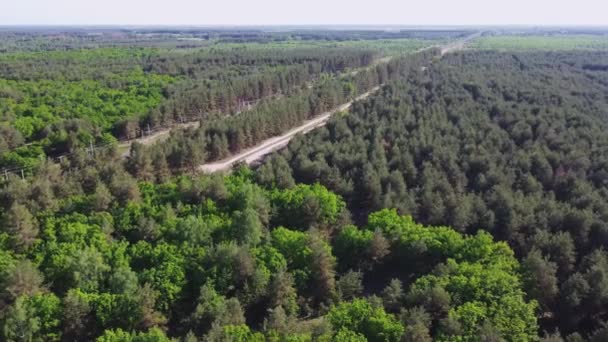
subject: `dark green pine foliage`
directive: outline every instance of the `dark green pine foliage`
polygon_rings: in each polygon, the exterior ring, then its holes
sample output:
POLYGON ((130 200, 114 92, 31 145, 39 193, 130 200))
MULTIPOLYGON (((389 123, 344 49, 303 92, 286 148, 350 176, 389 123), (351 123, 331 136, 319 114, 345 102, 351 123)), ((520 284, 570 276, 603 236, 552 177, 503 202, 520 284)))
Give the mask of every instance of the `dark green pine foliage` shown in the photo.
MULTIPOLYGON (((595 52, 553 52, 507 53, 470 51, 446 55, 423 70, 413 70, 406 77, 383 88, 378 95, 355 104, 348 115, 336 118, 314 133, 293 140, 281 156, 289 162, 294 180, 310 183, 319 182, 344 197, 356 221, 364 223, 369 212, 391 206, 425 224, 446 224, 462 232, 473 234, 480 229, 487 229, 495 238, 508 242, 522 262, 527 296, 540 302, 540 325, 550 332, 558 328, 564 336, 577 331, 586 337, 603 326, 608 314, 604 301, 604 250, 608 248, 608 140, 607 131, 608 86, 606 69, 591 66, 608 64, 606 54, 595 52)), ((349 265, 363 265, 364 260, 352 260, 349 265)), ((263 181, 270 184, 274 179, 268 178, 263 181)))

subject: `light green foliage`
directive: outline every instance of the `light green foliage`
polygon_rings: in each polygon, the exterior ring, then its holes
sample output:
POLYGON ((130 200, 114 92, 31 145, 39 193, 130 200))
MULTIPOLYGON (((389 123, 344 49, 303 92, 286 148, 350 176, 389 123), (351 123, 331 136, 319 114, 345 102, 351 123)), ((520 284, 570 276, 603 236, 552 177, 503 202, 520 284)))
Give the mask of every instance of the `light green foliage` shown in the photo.
POLYGON ((272 231, 271 235, 272 239, 272 245, 284 256, 287 261, 287 267, 294 276, 298 288, 304 288, 311 275, 312 251, 308 244, 308 237, 306 233, 291 230, 281 227, 279 227, 272 231))
POLYGON ((439 266, 437 274, 420 277, 412 286, 408 296, 412 298, 423 298, 434 288, 445 289, 451 298, 451 308, 449 312, 449 317, 458 321, 462 326, 463 331, 455 336, 441 336, 441 340, 452 341, 475 341, 481 327, 486 321, 499 331, 502 337, 510 341, 528 341, 536 336, 537 324, 535 314, 536 302, 525 302, 523 293, 518 275, 510 272, 501 265, 462 262, 461 264, 449 258, 446 265, 439 266))
POLYGON ((9 309, 4 320, 3 333, 5 341, 59 341, 61 336, 59 328, 61 315, 61 308, 59 298, 53 294, 38 294, 30 297, 26 296, 19 297, 9 309))
POLYGON ((386 209, 369 215, 367 230, 379 230, 396 244, 396 248, 403 253, 416 254, 424 253, 429 256, 444 259, 448 257, 457 260, 496 265, 508 271, 516 270, 517 263, 512 250, 503 242, 494 242, 492 236, 480 230, 476 235, 467 237, 448 227, 428 227, 415 223, 410 216, 399 216, 395 210, 386 209))
POLYGON ((437 227, 430 229, 414 222, 410 216, 399 216, 395 210, 386 209, 381 211, 374 213, 369 216, 367 229, 372 231, 377 230, 382 231, 385 236, 396 243, 398 247, 407 250, 416 248, 427 250, 430 254, 441 255, 455 255, 461 247, 463 243, 463 236, 451 228, 443 227, 437 227))
MULTIPOLYGON (((515 342, 531 336, 535 333, 534 303, 524 302, 515 257, 506 244, 496 242, 485 232, 468 237, 448 227, 425 227, 391 209, 370 214, 367 226, 360 228, 353 225, 339 226, 345 207, 341 199, 321 186, 299 185, 287 190, 263 189, 252 182, 252 171, 244 168, 225 178, 180 177, 163 184, 139 183, 140 198, 122 205, 110 205, 101 213, 78 201, 82 196, 78 195, 54 209, 33 211, 32 215, 40 224, 39 239, 28 256, 34 259, 19 267, 28 272, 3 274, 3 279, 33 279, 29 287, 18 282, 6 287, 10 298, 17 298, 2 323, 6 335, 47 336, 49 340, 80 338, 107 341, 166 341, 165 328, 172 336, 191 331, 190 337, 205 338, 211 341, 399 341, 402 336, 418 336, 467 341, 483 331, 513 331, 515 342), (374 296, 362 299, 375 267, 392 265, 396 260, 401 268, 393 272, 395 277, 412 279, 411 288, 394 279, 381 298, 374 296), (394 314, 412 307, 420 308, 422 320, 400 323, 394 314), (299 222, 311 221, 294 229, 277 226, 276 220, 291 221, 297 213, 299 222), (254 315, 263 323, 263 333, 255 331, 245 323, 254 315), (461 330, 442 330, 444 319, 451 319, 461 330), (333 236, 330 230, 314 229, 316 225, 335 226, 341 230, 333 236), (42 294, 47 283, 50 291, 60 296, 42 294)), ((0 254, 0 263, 13 267, 17 262, 13 251, 0 254)), ((1 250, 11 250, 6 235, 1 250)), ((91 192, 97 187, 88 183, 91 192)))
POLYGON ((366 337, 359 333, 346 329, 342 329, 339 331, 333 336, 332 341, 339 342, 367 342, 368 340, 366 337))
POLYGON ((351 254, 356 256, 365 252, 373 238, 373 231, 369 230, 362 230, 353 225, 348 225, 342 229, 336 237, 334 244, 334 248, 338 256, 351 254))
POLYGON ((101 336, 95 341, 100 342, 169 342, 174 340, 167 337, 161 330, 157 328, 152 328, 148 332, 130 333, 120 329, 112 330, 108 330, 101 336))
POLYGON ((247 325, 228 325, 221 328, 221 332, 218 336, 214 336, 209 340, 214 341, 247 342, 261 342, 265 341, 264 335, 256 332, 252 332, 247 325))
POLYGON ((277 209, 275 220, 278 224, 303 230, 313 227, 322 228, 332 228, 331 226, 336 223, 345 207, 345 204, 340 197, 328 190, 320 184, 308 185, 300 184, 291 189, 281 191, 275 190, 272 194, 272 203, 277 209))
POLYGON ((133 260, 133 269, 138 272, 141 283, 150 283, 160 294, 158 302, 158 307, 164 310, 170 307, 177 298, 185 283, 185 272, 184 267, 185 261, 177 246, 164 243, 152 245, 143 241, 140 241, 132 247, 131 251, 133 260))
MULTIPOLYGON (((64 149, 67 144, 76 147, 87 146, 91 143, 98 145, 117 141, 109 133, 116 123, 120 120, 141 116, 159 105, 163 98, 162 89, 175 81, 175 77, 144 72, 140 67, 134 65, 125 71, 107 72, 82 78, 85 71, 76 79, 65 79, 55 75, 44 75, 23 79, 0 79, 0 121, 7 122, 18 131, 27 140, 35 144, 19 147, 13 151, 0 154, 0 164, 25 167, 39 164, 37 158, 45 155, 43 149, 57 148, 64 149)), ((45 63, 39 57, 45 57, 40 55, 30 61, 34 63, 45 63)), ((68 63, 78 56, 70 56, 70 53, 64 53, 68 63)), ((73 68, 86 68, 86 62, 80 62, 84 64, 73 65, 73 68)))
POLYGON ((9 270, 14 266, 16 260, 12 254, 9 249, 3 246, 3 239, 8 240, 8 236, 5 234, 0 234, 0 284, 4 284, 6 278, 9 274, 9 270))
POLYGON ((50 217, 44 223, 43 238, 44 242, 41 249, 44 253, 39 256, 42 260, 41 266, 50 281, 56 282, 59 288, 68 288, 72 286, 81 286, 91 291, 96 291, 100 285, 99 281, 107 276, 109 269, 103 253, 109 250, 108 240, 102 229, 93 219, 80 214, 75 214, 62 217, 50 217))
MULTIPOLYGON (((535 314, 536 302, 526 302, 518 272, 519 266, 511 249, 504 242, 495 242, 490 235, 482 231, 473 236, 465 236, 448 227, 426 227, 416 223, 408 216, 400 216, 393 210, 384 210, 369 215, 367 230, 380 230, 393 242, 397 255, 404 253, 412 258, 424 258, 446 263, 438 265, 432 274, 419 277, 410 288, 408 296, 410 302, 417 305, 424 305, 436 315, 440 316, 447 313, 450 318, 459 321, 464 333, 455 335, 442 335, 441 339, 473 341, 484 324, 488 323, 510 341, 526 341, 536 335, 537 324, 535 314)), ((358 232, 351 227, 342 232, 338 241, 358 251, 357 245, 363 245, 370 239, 368 234, 358 232)))
POLYGON ((135 296, 131 294, 111 294, 107 293, 95 294, 85 293, 78 290, 72 294, 77 297, 81 302, 86 304, 94 315, 96 324, 102 331, 114 327, 119 327, 125 329, 134 329, 136 325, 141 318, 141 311, 135 296))
MULTIPOLYGON (((114 89, 109 87, 101 82, 92 80, 72 81, 53 81, 49 80, 29 81, 22 81, 0 80, 0 88, 7 89, 25 95, 18 101, 14 101, 0 98, 0 104, 5 110, 14 114, 16 118, 13 124, 20 132, 27 139, 45 127, 67 119, 85 118, 89 122, 99 127, 107 130, 119 119, 143 114, 160 103, 162 97, 161 93, 162 87, 172 82, 172 77, 149 74, 145 74, 140 70, 131 72, 123 76, 123 80, 113 81, 123 83, 120 88, 114 89)), ((51 140, 60 137, 50 137, 51 140)))
POLYGON ((287 265, 287 261, 282 253, 276 248, 269 245, 265 245, 254 249, 252 252, 258 262, 258 265, 267 268, 270 273, 275 274, 280 271, 286 269, 287 265))
POLYGON ((359 341, 359 334, 365 337, 368 341, 375 342, 388 341, 399 341, 404 332, 404 328, 391 314, 387 314, 382 307, 373 307, 367 300, 361 299, 357 299, 350 302, 342 303, 330 310, 328 318, 334 328, 338 333, 339 338, 344 341, 359 341), (353 333, 341 332, 347 330, 353 333))

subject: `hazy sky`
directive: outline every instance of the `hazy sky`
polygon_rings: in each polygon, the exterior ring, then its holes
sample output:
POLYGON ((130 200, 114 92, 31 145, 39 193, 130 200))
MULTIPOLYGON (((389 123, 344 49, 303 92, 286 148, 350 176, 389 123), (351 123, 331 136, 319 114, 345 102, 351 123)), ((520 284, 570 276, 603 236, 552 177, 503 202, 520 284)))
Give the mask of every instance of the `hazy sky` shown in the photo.
POLYGON ((82 25, 117 24, 145 25, 150 24, 173 25, 216 25, 345 24, 461 25, 508 24, 539 25, 608 25, 608 0, 135 0, 0 0, 0 25, 31 24, 47 25, 74 24, 82 25))

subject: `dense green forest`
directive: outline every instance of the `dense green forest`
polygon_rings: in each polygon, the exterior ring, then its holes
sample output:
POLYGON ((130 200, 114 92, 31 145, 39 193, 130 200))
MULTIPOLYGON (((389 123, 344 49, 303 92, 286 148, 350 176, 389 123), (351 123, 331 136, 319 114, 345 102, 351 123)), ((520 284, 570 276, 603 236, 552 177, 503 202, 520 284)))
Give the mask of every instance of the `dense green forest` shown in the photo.
POLYGON ((74 168, 81 162, 81 172, 67 172, 67 165, 45 164, 34 179, 11 178, 0 190, 3 217, 0 238, 1 283, 0 322, 3 341, 168 341, 170 335, 189 341, 381 341, 470 340, 482 333, 490 338, 507 337, 514 342, 532 340, 537 333, 536 301, 525 299, 523 274, 511 248, 481 231, 469 236, 447 227, 425 227, 388 209, 372 213, 366 225, 353 226, 344 200, 320 185, 296 185, 292 178, 283 179, 280 187, 263 187, 255 183, 256 174, 243 167, 230 176, 182 176, 157 183, 138 181, 126 172, 118 155, 107 154, 69 161, 74 168))
POLYGON ((559 329, 565 336, 578 331, 584 336, 603 326, 608 318, 608 256, 604 250, 608 245, 607 207, 608 143, 606 134, 608 113, 608 58, 604 52, 546 52, 524 53, 467 52, 447 55, 424 70, 412 70, 408 78, 385 87, 379 95, 356 104, 347 116, 336 118, 325 127, 291 142, 287 150, 272 157, 258 169, 257 178, 264 184, 281 184, 283 179, 293 177, 297 181, 308 183, 319 182, 344 197, 356 220, 364 223, 368 213, 384 208, 395 208, 425 224, 446 224, 463 233, 474 234, 480 229, 488 230, 497 240, 507 241, 522 264, 524 287, 528 298, 539 303, 538 317, 542 330, 549 332, 559 329))
POLYGON ((487 35, 472 43, 473 49, 441 55, 438 48, 413 51, 465 35, 462 31, 332 31, 168 30, 131 31, 9 32, 0 31, 0 166, 29 166, 27 175, 8 173, 0 178, 0 341, 205 341, 472 342, 491 341, 596 342, 608 340, 608 136, 608 55, 597 46, 597 36, 580 41, 531 34, 507 38, 487 35), (252 167, 237 164, 230 174, 197 174, 198 166, 250 147, 378 86, 377 93, 334 116, 326 126, 292 140, 288 146, 252 167), (115 142, 137 136, 153 128, 197 120, 198 128, 174 129, 161 144, 133 144, 127 158, 115 142), (63 155, 60 160, 39 158, 63 155))

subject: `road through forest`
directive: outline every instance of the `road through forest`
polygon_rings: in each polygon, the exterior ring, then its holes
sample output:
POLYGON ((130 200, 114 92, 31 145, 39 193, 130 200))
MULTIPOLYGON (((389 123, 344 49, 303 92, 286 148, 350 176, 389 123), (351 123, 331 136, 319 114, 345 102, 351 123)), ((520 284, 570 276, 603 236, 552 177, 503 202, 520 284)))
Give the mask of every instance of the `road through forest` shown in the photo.
MULTIPOLYGON (((142 131, 143 135, 140 137, 123 141, 118 143, 118 149, 121 153, 122 157, 128 157, 130 153, 130 148, 132 144, 136 142, 145 145, 151 145, 162 141, 168 137, 173 129, 177 129, 196 128, 200 126, 200 121, 192 121, 188 122, 176 124, 174 126, 160 129, 146 135, 146 131, 142 131)), ((345 73, 352 76, 363 70, 371 68, 382 63, 388 63, 393 56, 388 56, 380 58, 369 65, 369 66, 358 69, 345 73)), ((264 98, 265 99, 273 97, 281 97, 276 95, 271 95, 264 98)), ((312 83, 308 84, 309 89, 313 87, 312 83)), ((259 99, 253 102, 257 103, 263 99, 259 99)))
POLYGON ((255 146, 228 158, 220 161, 203 164, 199 168, 199 170, 209 173, 220 171, 229 170, 236 162, 244 162, 249 164, 276 150, 285 146, 296 134, 300 133, 305 134, 313 129, 324 125, 334 113, 343 111, 348 109, 354 101, 362 100, 380 88, 378 85, 369 91, 342 105, 332 110, 319 115, 312 119, 306 121, 301 125, 293 129, 282 135, 267 139, 255 146))
MULTIPOLYGON (((199 166, 199 170, 207 173, 230 170, 235 163, 243 162, 249 164, 261 159, 266 155, 287 145, 294 136, 299 133, 305 134, 313 129, 324 125, 330 118, 332 114, 348 109, 354 101, 363 100, 381 87, 377 86, 369 91, 346 103, 333 110, 324 113, 306 122, 282 135, 268 139, 253 147, 223 160, 203 164, 199 166)), ((441 47, 441 55, 463 49, 469 41, 476 38, 482 34, 479 31, 460 40, 445 45, 441 47)))

